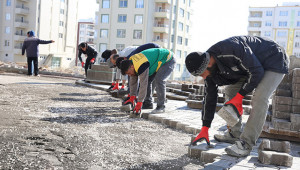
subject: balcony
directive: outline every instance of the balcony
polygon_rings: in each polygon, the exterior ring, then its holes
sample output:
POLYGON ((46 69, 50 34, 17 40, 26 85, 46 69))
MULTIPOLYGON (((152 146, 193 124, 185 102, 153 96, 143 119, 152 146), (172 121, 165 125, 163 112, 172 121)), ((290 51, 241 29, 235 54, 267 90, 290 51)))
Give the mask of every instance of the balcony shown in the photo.
POLYGON ((248 19, 248 21, 262 21, 262 17, 256 16, 249 16, 248 19))
POLYGON ((28 7, 20 6, 22 5, 17 5, 15 11, 16 14, 26 15, 29 14, 29 8, 28 7))
POLYGON ((159 18, 165 18, 170 19, 170 10, 166 9, 159 9, 155 11, 154 16, 154 17, 159 18))
POLYGON ((166 3, 171 4, 171 0, 155 0, 155 3, 166 3))
POLYGON ((16 32, 14 38, 15 41, 24 41, 27 36, 25 34, 21 34, 18 32, 16 32))
POLYGON ((15 27, 20 28, 27 28, 29 24, 29 23, 30 22, 26 21, 20 19, 16 19, 14 25, 15 23, 15 27))
POLYGON ((254 32, 258 32, 261 31, 261 26, 248 26, 247 30, 250 31, 254 32))
POLYGON ((160 33, 164 33, 168 34, 169 32, 169 25, 159 24, 155 24, 153 28, 153 32, 160 33))
POLYGON ((168 48, 168 40, 166 39, 154 39, 153 42, 159 45, 163 48, 168 48))

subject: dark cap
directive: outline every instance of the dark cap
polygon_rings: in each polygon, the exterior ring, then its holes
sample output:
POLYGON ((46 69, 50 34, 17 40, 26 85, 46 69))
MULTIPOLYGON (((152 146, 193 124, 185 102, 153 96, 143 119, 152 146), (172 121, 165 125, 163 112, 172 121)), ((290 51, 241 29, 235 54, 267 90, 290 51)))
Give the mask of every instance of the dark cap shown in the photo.
POLYGON ((194 76, 200 76, 206 69, 208 65, 210 60, 210 56, 209 53, 205 52, 206 53, 198 52, 193 52, 189 54, 188 54, 185 61, 187 70, 194 76))

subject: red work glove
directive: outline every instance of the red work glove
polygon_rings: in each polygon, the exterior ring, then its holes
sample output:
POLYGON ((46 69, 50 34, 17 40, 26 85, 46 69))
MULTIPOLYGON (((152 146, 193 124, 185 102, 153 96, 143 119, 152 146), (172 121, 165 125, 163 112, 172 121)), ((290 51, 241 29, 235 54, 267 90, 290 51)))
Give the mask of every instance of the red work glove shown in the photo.
POLYGON ((232 98, 232 99, 225 103, 225 106, 230 104, 234 106, 237 110, 240 116, 243 114, 242 99, 245 97, 243 96, 239 93, 237 93, 235 97, 232 98))
POLYGON ((122 85, 121 89, 124 89, 125 87, 126 86, 122 85))
POLYGON ((83 62, 82 62, 81 63, 83 68, 85 63, 83 62))
POLYGON ((133 111, 134 113, 139 114, 141 111, 141 107, 142 109, 143 102, 137 102, 137 103, 133 111))
POLYGON ((116 83, 112 90, 119 90, 119 83, 116 83))
POLYGON ((209 127, 203 126, 200 132, 193 142, 192 141, 191 145, 195 145, 198 143, 196 142, 201 142, 202 140, 206 140, 208 146, 209 144, 210 146, 209 136, 208 131, 209 127))
POLYGON ((136 99, 136 96, 130 96, 129 100, 125 101, 124 104, 124 105, 129 104, 129 103, 134 104, 134 100, 136 99))
POLYGON ((95 58, 92 58, 90 61, 90 63, 94 64, 95 60, 95 58))

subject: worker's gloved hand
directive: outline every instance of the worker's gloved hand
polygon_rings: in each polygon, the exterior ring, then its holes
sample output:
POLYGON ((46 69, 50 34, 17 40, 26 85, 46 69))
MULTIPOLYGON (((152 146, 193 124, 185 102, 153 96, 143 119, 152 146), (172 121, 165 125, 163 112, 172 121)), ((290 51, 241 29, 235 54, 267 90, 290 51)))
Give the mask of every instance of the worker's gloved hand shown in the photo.
POLYGON ((198 143, 196 142, 201 142, 202 140, 206 140, 207 145, 210 145, 209 136, 208 131, 209 127, 205 126, 204 125, 201 129, 200 133, 198 135, 191 144, 191 145, 195 145, 198 143))
POLYGON ((82 62, 81 63, 83 68, 85 63, 83 62, 82 62))
POLYGON ((116 83, 112 90, 119 90, 119 83, 116 83))
POLYGON ((135 114, 139 114, 141 111, 141 107, 142 109, 143 102, 137 102, 137 103, 133 111, 135 114))
POLYGON ((232 98, 232 99, 225 103, 225 106, 231 104, 231 105, 235 106, 235 107, 237 110, 240 116, 243 114, 242 99, 243 101, 244 96, 243 96, 239 93, 237 93, 235 97, 232 98))
POLYGON ((90 61, 91 64, 94 64, 95 60, 95 58, 92 58, 90 61))
POLYGON ((130 96, 130 97, 126 102, 125 100, 124 105, 128 104, 132 104, 133 105, 136 98, 136 96, 130 96))

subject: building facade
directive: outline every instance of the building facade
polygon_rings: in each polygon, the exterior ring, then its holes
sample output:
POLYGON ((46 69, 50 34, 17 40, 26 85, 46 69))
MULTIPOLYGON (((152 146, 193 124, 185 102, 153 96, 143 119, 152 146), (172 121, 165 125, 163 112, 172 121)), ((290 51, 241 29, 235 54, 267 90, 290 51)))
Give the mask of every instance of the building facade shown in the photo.
POLYGON ((190 30, 191 0, 97 0, 99 7, 99 11, 96 12, 95 27, 95 41, 96 49, 101 53, 107 49, 118 49, 119 51, 123 49, 127 46, 138 46, 146 43, 153 42, 158 44, 162 47, 170 50, 174 52, 177 62, 176 66, 170 79, 181 80, 185 67, 184 63, 186 55, 188 54, 190 50, 189 46, 190 30))
POLYGON ((78 0, 49 0, 45 1, 39 0, 4 0, 0 2, 0 43, 0 60, 7 62, 26 63, 27 59, 25 55, 21 56, 21 50, 23 42, 26 37, 29 30, 33 30, 38 38, 45 40, 54 40, 55 43, 39 46, 40 57, 39 60, 40 64, 55 67, 67 67, 74 66, 75 60, 77 37, 73 35, 77 35, 77 18, 78 0))
POLYGON ((296 3, 285 3, 281 6, 271 7, 249 7, 249 17, 248 19, 249 23, 248 28, 248 34, 251 35, 260 36, 272 39, 277 42, 286 49, 288 55, 294 55, 300 59, 300 2, 296 3))

